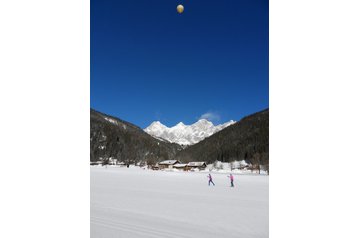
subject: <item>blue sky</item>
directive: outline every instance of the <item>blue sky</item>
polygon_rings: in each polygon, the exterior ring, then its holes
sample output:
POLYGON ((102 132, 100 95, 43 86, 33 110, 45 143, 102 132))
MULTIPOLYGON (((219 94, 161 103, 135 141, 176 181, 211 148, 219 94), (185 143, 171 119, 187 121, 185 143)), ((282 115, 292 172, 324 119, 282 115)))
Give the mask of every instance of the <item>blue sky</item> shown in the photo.
POLYGON ((144 128, 157 119, 167 126, 172 126, 181 121, 189 125, 203 117, 211 120, 215 124, 225 122, 231 119, 238 120, 247 115, 269 107, 268 50, 268 0, 230 0, 216 1, 137 0, 91 0, 91 108, 115 116, 144 128), (178 14, 175 7, 179 4, 183 4, 185 9, 183 14, 178 14))

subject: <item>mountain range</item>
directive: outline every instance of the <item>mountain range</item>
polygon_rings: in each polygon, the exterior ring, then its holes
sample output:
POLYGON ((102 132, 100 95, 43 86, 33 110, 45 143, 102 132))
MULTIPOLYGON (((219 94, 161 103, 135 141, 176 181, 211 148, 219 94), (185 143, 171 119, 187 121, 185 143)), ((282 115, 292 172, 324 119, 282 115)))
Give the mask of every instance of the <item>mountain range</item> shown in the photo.
POLYGON ((228 122, 216 126, 211 122, 205 119, 200 119, 195 123, 191 125, 186 125, 181 122, 176 125, 172 127, 168 127, 164 125, 158 121, 153 122, 151 125, 144 129, 144 131, 153 136, 159 139, 163 139, 172 143, 176 143, 182 145, 192 145, 197 143, 219 131, 235 123, 235 121, 231 120, 228 122))
POLYGON ((106 160, 111 157, 124 162, 135 162, 144 161, 151 164, 164 160, 173 159, 177 159, 183 162, 196 161, 212 162, 217 161, 230 162, 236 160, 244 160, 252 164, 259 164, 268 166, 269 162, 269 110, 267 109, 245 117, 238 122, 230 121, 221 125, 215 126, 210 122, 206 120, 201 120, 191 125, 186 125, 180 123, 170 129, 159 122, 153 122, 149 127, 144 130, 133 124, 112 116, 91 109, 90 117, 91 121, 90 142, 90 161, 106 160), (170 141, 177 141, 182 144, 175 143, 170 141), (184 149, 182 145, 187 145, 184 149))
POLYGON ((194 161, 205 161, 211 163, 215 161, 230 162, 236 160, 244 160, 252 164, 258 164, 268 166, 269 162, 269 110, 267 109, 243 118, 238 122, 218 132, 198 143, 178 152, 175 157, 177 159, 184 162, 194 161))
POLYGON ((105 160, 112 157, 117 159, 120 161, 143 161, 152 160, 154 161, 174 158, 177 151, 182 149, 180 145, 168 142, 154 138, 133 124, 112 116, 107 115, 91 109, 90 114, 90 160, 92 161, 105 160))

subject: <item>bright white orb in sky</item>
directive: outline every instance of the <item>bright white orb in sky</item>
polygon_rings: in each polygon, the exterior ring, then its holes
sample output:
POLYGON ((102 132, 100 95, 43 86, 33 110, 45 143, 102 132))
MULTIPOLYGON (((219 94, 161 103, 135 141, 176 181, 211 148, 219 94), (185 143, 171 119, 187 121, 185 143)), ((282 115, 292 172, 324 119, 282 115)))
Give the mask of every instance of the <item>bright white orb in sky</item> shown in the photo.
POLYGON ((184 10, 184 6, 182 5, 178 5, 177 8, 177 12, 181 14, 184 10))

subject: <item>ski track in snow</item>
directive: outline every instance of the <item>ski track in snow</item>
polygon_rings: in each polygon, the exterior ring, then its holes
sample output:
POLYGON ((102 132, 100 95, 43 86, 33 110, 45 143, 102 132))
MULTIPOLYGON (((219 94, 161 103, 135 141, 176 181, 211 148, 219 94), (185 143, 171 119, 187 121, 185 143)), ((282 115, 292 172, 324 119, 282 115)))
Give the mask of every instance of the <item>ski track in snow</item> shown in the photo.
POLYGON ((118 238, 151 237, 194 238, 202 237, 209 238, 226 237, 255 238, 268 237, 268 226, 269 222, 268 211, 268 176, 235 175, 235 188, 229 187, 229 179, 226 174, 212 174, 216 187, 207 185, 207 173, 183 172, 174 172, 143 170, 136 167, 126 168, 111 168, 91 167, 91 238, 118 238))

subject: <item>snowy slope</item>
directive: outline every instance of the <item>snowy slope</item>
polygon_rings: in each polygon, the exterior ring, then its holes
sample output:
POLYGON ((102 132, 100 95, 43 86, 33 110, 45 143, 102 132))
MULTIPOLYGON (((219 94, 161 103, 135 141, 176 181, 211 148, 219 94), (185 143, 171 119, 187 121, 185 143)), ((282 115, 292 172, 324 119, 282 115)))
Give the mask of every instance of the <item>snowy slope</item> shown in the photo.
POLYGON ((144 170, 137 168, 101 168, 91 167, 91 238, 160 238, 164 237, 177 238, 216 238, 220 237, 231 238, 269 238, 269 177, 257 175, 234 175, 234 188, 229 187, 229 179, 226 174, 220 174, 212 173, 213 180, 216 186, 208 186, 207 173, 171 172, 144 170))
POLYGON ((159 138, 175 143, 183 145, 190 145, 195 144, 217 132, 235 123, 235 121, 231 120, 228 122, 216 126, 211 122, 204 119, 201 119, 195 123, 191 125, 186 125, 181 122, 173 127, 168 127, 164 125, 158 121, 153 122, 151 125, 144 129, 144 131, 153 136, 159 138))

